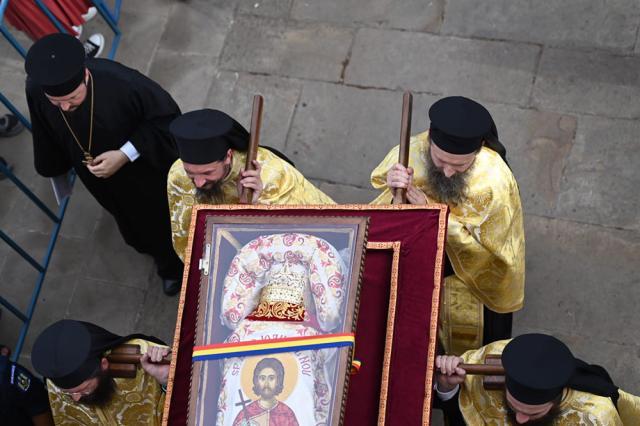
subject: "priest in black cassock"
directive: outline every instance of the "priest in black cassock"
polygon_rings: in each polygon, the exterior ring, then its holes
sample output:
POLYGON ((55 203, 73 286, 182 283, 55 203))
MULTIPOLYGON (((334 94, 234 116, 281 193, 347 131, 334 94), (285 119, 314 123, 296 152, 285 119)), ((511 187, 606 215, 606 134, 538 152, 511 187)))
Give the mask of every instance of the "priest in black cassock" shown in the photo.
POLYGON ((180 114, 179 107, 169 94, 156 83, 138 72, 114 61, 103 59, 87 59, 82 44, 74 37, 64 34, 52 34, 37 41, 28 51, 25 68, 28 75, 26 90, 32 125, 34 147, 35 167, 40 176, 51 177, 61 175, 73 168, 86 187, 103 207, 113 215, 126 242, 140 252, 150 254, 154 259, 166 294, 170 295, 179 292, 183 266, 172 247, 166 188, 168 170, 179 155, 168 129, 169 123, 180 114))

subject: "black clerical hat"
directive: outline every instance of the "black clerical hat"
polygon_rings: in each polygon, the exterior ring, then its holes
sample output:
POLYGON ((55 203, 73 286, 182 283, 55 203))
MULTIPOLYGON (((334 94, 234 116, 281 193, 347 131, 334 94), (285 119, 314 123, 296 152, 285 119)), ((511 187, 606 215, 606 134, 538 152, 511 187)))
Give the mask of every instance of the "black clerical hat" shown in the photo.
POLYGON ((249 134, 243 126, 231 117, 222 111, 209 109, 202 109, 183 114, 172 121, 170 125, 170 130, 176 140, 181 160, 187 163, 196 164, 205 164, 223 160, 229 148, 239 151, 246 151, 249 143, 249 134))
POLYGON ((64 389, 70 389, 79 385, 98 371, 103 353, 129 339, 129 336, 125 337, 119 336, 93 324, 74 320, 61 320, 49 326, 37 337, 32 350, 32 364, 36 371, 44 377, 50 379, 58 386, 64 389))
POLYGON ((474 152, 480 148, 484 139, 490 134, 493 124, 493 119, 486 108, 473 100, 459 96, 454 96, 441 99, 434 103, 429 110, 431 140, 441 149, 452 154, 468 154, 474 152))
POLYGON ((525 404, 536 405, 542 404, 552 401, 561 394, 564 387, 568 386, 576 370, 576 360, 567 346, 559 340, 551 336, 542 334, 526 334, 517 337, 507 344, 502 354, 502 363, 505 370, 506 388, 515 399, 525 404))
POLYGON ((71 35, 59 33, 55 33, 44 37, 35 42, 28 51, 25 62, 25 70, 29 77, 47 93, 52 96, 66 96, 75 90, 83 80, 85 72, 85 63, 86 55, 82 43, 71 35))

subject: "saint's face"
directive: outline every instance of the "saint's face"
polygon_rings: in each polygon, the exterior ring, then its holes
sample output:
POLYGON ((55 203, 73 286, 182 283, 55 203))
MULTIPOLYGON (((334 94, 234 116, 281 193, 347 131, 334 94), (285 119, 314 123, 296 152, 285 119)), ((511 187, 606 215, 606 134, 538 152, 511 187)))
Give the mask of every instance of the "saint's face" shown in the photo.
POLYGON ((275 389, 277 385, 277 375, 274 369, 268 367, 261 370, 257 377, 257 390, 259 390, 258 394, 261 398, 266 399, 272 399, 275 395, 275 389))
POLYGON ((89 76, 88 70, 85 75, 85 80, 73 91, 67 95, 63 96, 53 96, 46 94, 46 96, 51 103, 55 106, 66 112, 70 112, 74 111, 83 103, 87 96, 88 89, 87 88, 87 84, 89 76))
POLYGON ((435 166, 448 178, 450 178, 456 174, 461 174, 468 170, 472 165, 476 155, 476 153, 464 154, 461 155, 457 154, 452 154, 445 151, 438 147, 435 143, 431 143, 429 147, 431 158, 435 166))

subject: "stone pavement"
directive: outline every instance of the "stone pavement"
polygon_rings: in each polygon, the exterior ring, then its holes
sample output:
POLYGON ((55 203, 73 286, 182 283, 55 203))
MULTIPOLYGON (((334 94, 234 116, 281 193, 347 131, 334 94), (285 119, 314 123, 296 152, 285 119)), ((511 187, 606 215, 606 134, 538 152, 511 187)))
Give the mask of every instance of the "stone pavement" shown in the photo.
MULTIPOLYGON (((121 24, 124 36, 116 59, 151 76, 172 94, 185 112, 203 106, 223 109, 249 125, 252 94, 261 92, 265 98, 263 142, 285 151, 305 174, 339 202, 369 202, 376 194, 368 185, 368 174, 398 140, 402 90, 415 92, 413 132, 425 129, 428 105, 441 96, 457 94, 478 99, 492 111, 520 187, 525 213, 527 244, 526 308, 515 316, 515 332, 546 331, 562 337, 580 357, 606 365, 619 385, 640 394, 640 218, 639 211, 640 117, 640 3, 636 0, 599 1, 593 0, 483 0, 321 0, 214 0, 210 1, 124 0, 121 24)), ((49 322, 65 316, 97 322, 119 333, 144 331, 171 341, 178 299, 164 297, 149 258, 138 254, 124 244, 110 216, 77 184, 22 357, 27 365, 33 337, 49 322)), ((0 227, 40 257, 51 225, 5 180, 0 183, 0 227)), ((4 245, 0 245, 0 293, 24 308, 36 275, 4 245)), ((53 205, 49 182, 34 174, 28 133, 0 142, 0 154, 16 163, 16 173, 53 205)), ((25 110, 22 63, 6 42, 0 42, 0 89, 25 110)), ((0 340, 13 345, 19 324, 6 311, 0 321, 0 340)), ((98 21, 88 24, 85 35, 98 28, 109 31, 98 21)))

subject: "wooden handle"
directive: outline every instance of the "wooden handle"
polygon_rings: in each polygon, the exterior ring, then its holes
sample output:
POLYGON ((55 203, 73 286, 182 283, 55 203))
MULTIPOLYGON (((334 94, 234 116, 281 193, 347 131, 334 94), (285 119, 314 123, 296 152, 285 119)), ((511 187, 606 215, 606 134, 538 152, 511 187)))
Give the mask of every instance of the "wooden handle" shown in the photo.
MULTIPOLYGON (((142 355, 138 354, 111 354, 107 356, 107 360, 111 363, 122 364, 138 364, 142 355)), ((171 363, 171 358, 172 360, 171 354, 166 355, 163 359, 155 364, 167 365, 171 363)))
POLYGON ((458 367, 463 369, 467 374, 478 375, 505 375, 504 368, 500 365, 476 364, 459 364, 458 367))
MULTIPOLYGON (((262 95, 255 95, 253 99, 253 104, 251 121, 249 146, 246 157, 245 170, 254 170, 253 162, 257 157, 257 152, 259 144, 260 134, 262 119, 263 105, 264 101, 262 95)), ((253 204, 253 189, 247 188, 243 188, 240 198, 240 204, 253 204)))
MULTIPOLYGON (((134 378, 136 377, 138 365, 141 357, 139 345, 124 344, 113 349, 111 353, 106 357, 109 362, 109 376, 116 378, 134 378)), ((169 354, 156 364, 166 365, 171 363, 172 354, 169 354)))
MULTIPOLYGON (((409 143, 411 127, 412 113, 412 95, 410 91, 405 91, 403 98, 402 116, 398 163, 408 168, 409 156, 409 143)), ((406 189, 396 189, 393 198, 393 204, 407 204, 406 189)))

